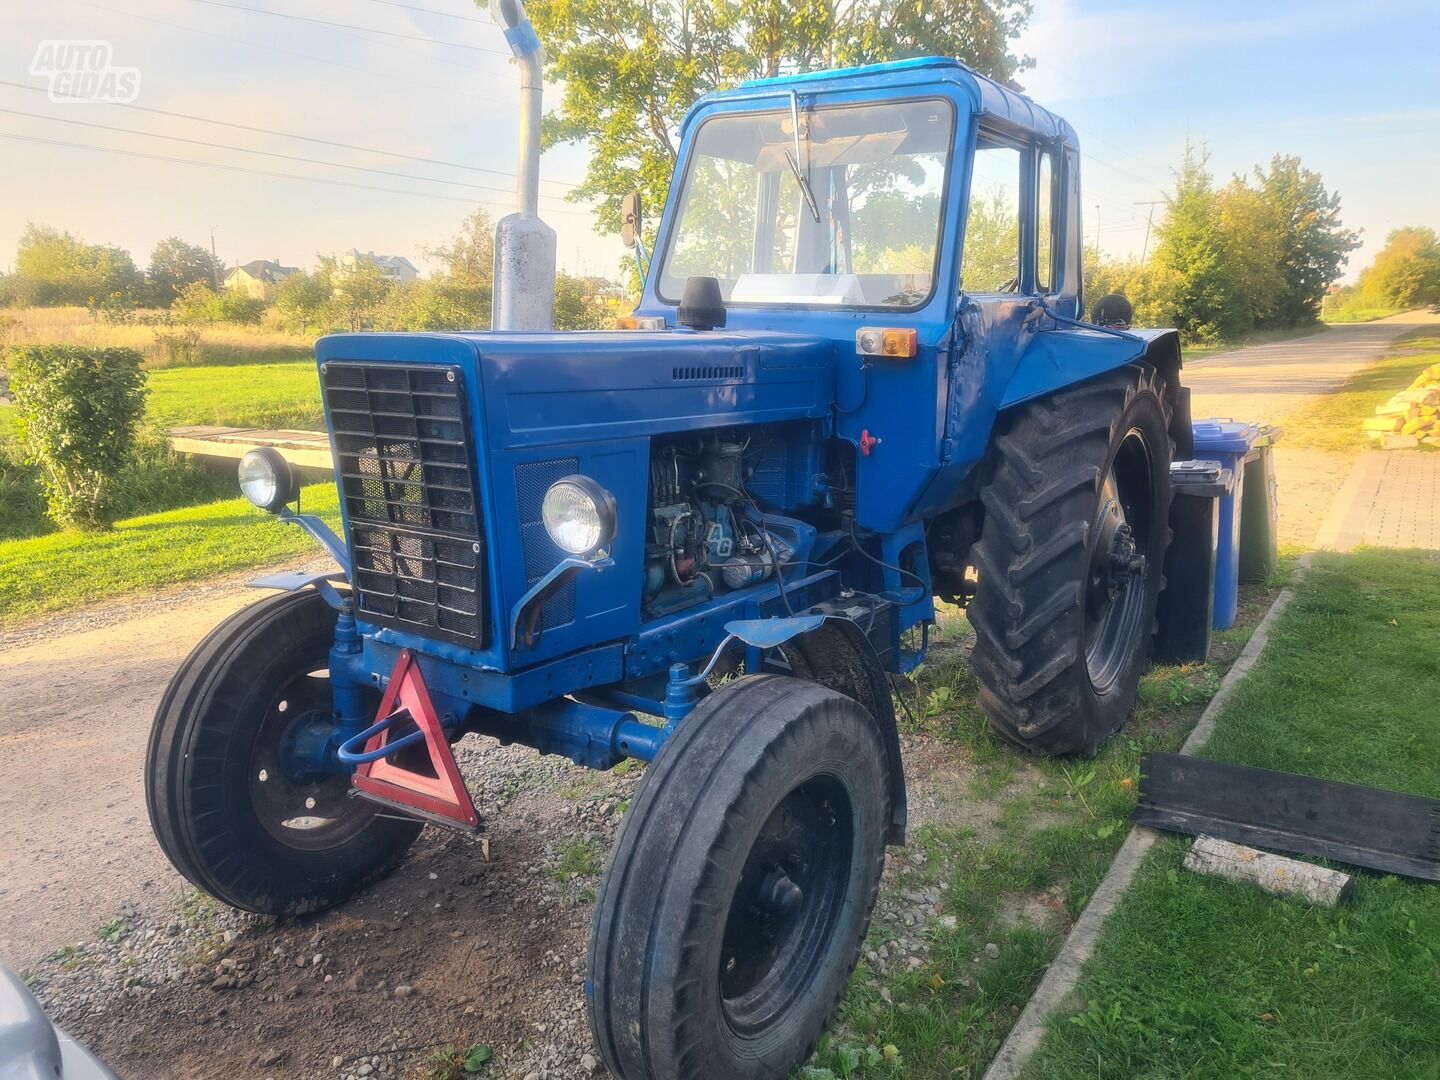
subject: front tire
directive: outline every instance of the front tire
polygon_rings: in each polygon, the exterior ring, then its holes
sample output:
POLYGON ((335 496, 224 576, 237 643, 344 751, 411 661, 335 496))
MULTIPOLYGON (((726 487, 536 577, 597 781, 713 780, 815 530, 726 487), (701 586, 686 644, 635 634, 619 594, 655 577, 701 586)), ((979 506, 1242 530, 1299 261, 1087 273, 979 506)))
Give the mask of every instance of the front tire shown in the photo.
POLYGON ((1150 365, 1133 364, 1019 407, 993 440, 991 478, 981 493, 986 518, 972 556, 978 579, 968 618, 977 635, 971 660, 980 685, 979 703, 995 732, 1020 747, 1041 755, 1090 754, 1127 719, 1151 652, 1169 528, 1171 442, 1168 434, 1171 415, 1164 382, 1150 365))
POLYGON ((742 679, 709 695, 682 723, 641 782, 606 871, 591 933, 588 987, 592 1033, 609 1070, 624 1080, 691 1080, 702 1077, 772 1080, 807 1059, 843 995, 859 955, 880 882, 890 810, 884 746, 872 715, 847 696, 798 679, 763 675, 742 679))
POLYGON ((289 915, 318 911, 344 901, 397 866, 420 831, 422 823, 381 815, 375 804, 348 797, 349 775, 298 776, 289 747, 304 727, 333 722, 327 664, 337 615, 317 592, 306 590, 268 597, 231 616, 200 643, 177 671, 158 708, 148 747, 146 771, 147 804, 154 832, 170 862, 194 885, 233 907, 264 914, 289 915))

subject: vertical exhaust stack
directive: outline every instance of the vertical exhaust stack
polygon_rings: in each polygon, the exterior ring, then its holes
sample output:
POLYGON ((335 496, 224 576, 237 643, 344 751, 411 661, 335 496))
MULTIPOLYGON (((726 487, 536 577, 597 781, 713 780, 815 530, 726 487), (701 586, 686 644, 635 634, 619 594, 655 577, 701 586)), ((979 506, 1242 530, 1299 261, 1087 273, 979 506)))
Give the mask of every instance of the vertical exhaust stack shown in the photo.
POLYGON ((556 260, 556 233, 538 217, 540 144, 544 51, 526 12, 522 0, 491 0, 491 14, 503 31, 520 67, 519 158, 517 172, 517 211, 501 219, 496 225, 492 328, 499 330, 526 331, 553 331, 556 260))

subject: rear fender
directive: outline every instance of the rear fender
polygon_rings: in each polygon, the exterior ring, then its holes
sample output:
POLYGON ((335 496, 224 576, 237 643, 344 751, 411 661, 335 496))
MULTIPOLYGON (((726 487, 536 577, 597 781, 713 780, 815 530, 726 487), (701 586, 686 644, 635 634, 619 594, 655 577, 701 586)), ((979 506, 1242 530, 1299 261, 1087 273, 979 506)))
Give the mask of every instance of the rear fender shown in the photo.
POLYGON ((1068 387, 1139 360, 1153 365, 1166 381, 1173 410, 1170 431, 1175 444, 1174 459, 1183 460, 1194 456, 1189 391, 1181 385, 1180 373, 1182 364, 1178 331, 1172 329, 1117 331, 1064 320, 1060 326, 1034 334, 1003 394, 1000 406, 1002 411, 1022 403, 1068 387))

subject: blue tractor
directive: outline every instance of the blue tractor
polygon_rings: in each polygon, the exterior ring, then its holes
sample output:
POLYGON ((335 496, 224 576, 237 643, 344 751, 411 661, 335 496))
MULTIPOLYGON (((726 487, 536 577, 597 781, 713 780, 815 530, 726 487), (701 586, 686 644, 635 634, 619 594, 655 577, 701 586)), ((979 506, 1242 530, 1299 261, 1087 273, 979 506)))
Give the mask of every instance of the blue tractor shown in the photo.
POLYGON ((1150 652, 1167 542, 1171 459, 1192 456, 1176 333, 1134 332, 1082 322, 1080 156, 1073 128, 1025 97, 946 59, 919 60, 754 82, 703 98, 688 115, 640 306, 624 329, 589 333, 340 334, 318 343, 318 366, 344 522, 343 539, 297 508, 295 478, 278 454, 253 451, 241 465, 241 487, 255 504, 311 531, 341 567, 333 576, 279 575, 258 583, 281 590, 226 620, 187 658, 160 706, 148 752, 148 798, 155 830, 172 863, 197 886, 236 907, 273 914, 311 912, 343 901, 397 865, 425 822, 480 827, 449 747, 471 733, 607 769, 630 757, 649 763, 606 868, 593 924, 586 986, 595 1041, 610 1071, 622 1078, 779 1077, 810 1053, 845 989, 866 932, 888 846, 905 841, 906 795, 890 680, 922 662, 938 598, 967 608, 982 706, 999 736, 1034 754, 1089 754, 1127 718, 1150 652))

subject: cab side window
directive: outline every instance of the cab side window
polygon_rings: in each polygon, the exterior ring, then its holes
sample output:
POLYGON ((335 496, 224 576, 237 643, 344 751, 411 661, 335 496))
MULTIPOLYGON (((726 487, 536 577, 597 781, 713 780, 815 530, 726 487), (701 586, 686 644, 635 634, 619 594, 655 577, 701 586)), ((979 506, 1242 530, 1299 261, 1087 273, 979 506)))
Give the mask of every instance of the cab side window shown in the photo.
POLYGON ((995 140, 981 132, 973 162, 961 268, 961 289, 970 294, 1018 292, 1020 280, 1020 230, 1022 210, 1021 185, 1022 154, 1018 148, 995 140))
POLYGON ((1058 201, 1056 182, 1058 176, 1054 154, 1045 150, 1039 156, 1036 178, 1036 197, 1037 203, 1036 226, 1036 291, 1041 294, 1053 293, 1056 287, 1055 258, 1055 224, 1058 201))

